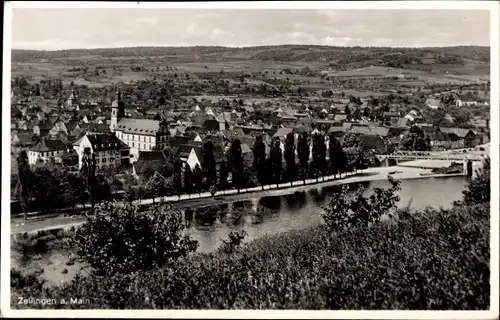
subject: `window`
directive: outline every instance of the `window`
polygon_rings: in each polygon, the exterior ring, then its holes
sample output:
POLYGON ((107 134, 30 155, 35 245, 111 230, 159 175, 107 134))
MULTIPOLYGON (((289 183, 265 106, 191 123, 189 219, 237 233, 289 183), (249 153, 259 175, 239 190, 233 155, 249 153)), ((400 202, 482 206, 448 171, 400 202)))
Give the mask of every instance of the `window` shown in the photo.
POLYGON ((132 143, 132 147, 135 147, 135 145, 133 141, 132 143))
POLYGON ((96 159, 96 164, 99 164, 100 163, 100 159, 96 159))
POLYGON ((102 160, 102 163, 106 163, 107 161, 106 157, 105 159, 104 157, 102 160))
POLYGON ((151 144, 151 137, 149 137, 149 141, 151 144))

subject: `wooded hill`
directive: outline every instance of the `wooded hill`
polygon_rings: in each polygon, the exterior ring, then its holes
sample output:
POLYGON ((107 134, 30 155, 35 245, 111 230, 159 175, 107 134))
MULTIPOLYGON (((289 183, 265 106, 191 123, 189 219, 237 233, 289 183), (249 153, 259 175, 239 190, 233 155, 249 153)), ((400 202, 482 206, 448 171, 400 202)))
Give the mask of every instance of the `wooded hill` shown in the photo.
POLYGON ((372 65, 379 65, 395 67, 406 65, 456 64, 479 63, 489 63, 490 57, 490 47, 470 46, 418 48, 356 47, 343 47, 300 45, 282 45, 280 46, 263 46, 238 48, 209 46, 177 47, 138 47, 91 49, 77 49, 53 51, 19 50, 12 50, 12 62, 24 62, 42 60, 93 57, 98 58, 133 57, 156 58, 163 57, 173 59, 179 62, 213 62, 241 60, 286 61, 321 62, 344 67, 360 67, 372 65))

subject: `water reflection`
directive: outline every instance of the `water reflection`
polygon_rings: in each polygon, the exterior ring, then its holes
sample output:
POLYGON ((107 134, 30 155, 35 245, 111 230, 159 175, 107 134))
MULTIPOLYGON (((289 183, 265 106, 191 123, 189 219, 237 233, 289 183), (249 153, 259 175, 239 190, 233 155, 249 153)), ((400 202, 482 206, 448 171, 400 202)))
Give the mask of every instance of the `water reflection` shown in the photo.
MULTIPOLYGON (((342 186, 329 186, 322 188, 303 191, 281 196, 269 196, 254 199, 185 210, 185 220, 189 227, 188 233, 201 242, 199 251, 206 252, 211 251, 217 247, 223 239, 227 237, 230 231, 245 229, 250 239, 267 234, 273 234, 290 230, 311 227, 321 222, 321 206, 326 203, 331 195, 341 191, 342 186)), ((400 207, 406 206, 410 199, 414 199, 411 207, 420 209, 428 205, 435 207, 443 206, 445 208, 450 206, 452 202, 461 198, 463 189, 465 185, 465 178, 456 178, 413 180, 404 180, 401 185, 402 189, 399 195, 401 199, 399 203, 400 207)), ((353 184, 348 187, 352 190, 359 186, 364 187, 366 196, 375 188, 387 188, 391 185, 386 181, 353 184)))

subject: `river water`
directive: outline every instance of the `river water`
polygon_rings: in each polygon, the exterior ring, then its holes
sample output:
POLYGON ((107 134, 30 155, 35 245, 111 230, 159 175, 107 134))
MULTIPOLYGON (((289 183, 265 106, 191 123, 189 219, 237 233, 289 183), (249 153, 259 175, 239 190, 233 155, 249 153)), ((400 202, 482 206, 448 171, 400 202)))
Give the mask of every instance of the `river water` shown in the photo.
MULTIPOLYGON (((218 248, 231 231, 246 230, 245 242, 266 235, 270 235, 288 231, 311 227, 321 223, 321 207, 328 199, 331 194, 338 191, 339 186, 335 187, 313 188, 305 192, 296 192, 283 196, 265 197, 208 207, 185 210, 185 219, 189 227, 187 233, 199 242, 198 252, 210 252, 218 248)), ((449 208, 454 201, 461 199, 466 183, 465 177, 450 177, 446 178, 436 178, 401 180, 401 186, 399 207, 405 207, 410 204, 411 209, 422 209, 428 206, 449 208)), ((358 184, 365 188, 365 195, 369 195, 374 188, 389 188, 391 184, 387 181, 375 181, 358 184)))

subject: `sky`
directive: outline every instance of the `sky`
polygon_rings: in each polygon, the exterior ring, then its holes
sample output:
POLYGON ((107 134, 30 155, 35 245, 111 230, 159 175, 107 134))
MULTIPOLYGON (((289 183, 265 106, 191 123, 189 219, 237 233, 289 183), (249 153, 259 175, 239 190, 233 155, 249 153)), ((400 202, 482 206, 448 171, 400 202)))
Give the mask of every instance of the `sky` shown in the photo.
POLYGON ((299 44, 343 46, 370 46, 413 47, 468 45, 490 46, 489 19, 489 10, 367 10, 257 9, 128 9, 124 8, 78 9, 40 9, 14 8, 12 16, 12 48, 17 49, 52 50, 83 48, 102 48, 144 46, 228 46, 235 47, 265 45, 299 44))

